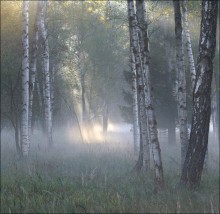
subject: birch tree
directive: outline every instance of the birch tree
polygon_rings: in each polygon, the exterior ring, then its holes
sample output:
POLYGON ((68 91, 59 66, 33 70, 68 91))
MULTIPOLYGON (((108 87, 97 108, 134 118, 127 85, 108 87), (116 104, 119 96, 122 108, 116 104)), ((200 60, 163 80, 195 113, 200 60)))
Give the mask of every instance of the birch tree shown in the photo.
POLYGON ((30 65, 31 74, 29 80, 30 84, 29 85, 29 115, 28 115, 29 139, 31 139, 31 135, 32 119, 32 113, 33 99, 33 95, 35 86, 35 82, 37 69, 37 57, 38 43, 38 39, 39 35, 38 35, 39 17, 39 12, 40 6, 38 1, 38 5, 34 29, 34 36, 32 46, 32 57, 30 65))
POLYGON ((144 91, 144 86, 142 76, 142 64, 140 50, 138 35, 137 30, 137 21, 135 15, 135 11, 134 4, 133 0, 129 0, 127 1, 128 7, 128 17, 129 23, 130 39, 131 51, 134 55, 135 67, 136 71, 137 83, 137 91, 138 109, 138 113, 140 132, 140 147, 138 161, 136 165, 137 170, 141 169, 143 165, 143 146, 144 140, 146 141, 147 137, 146 122, 145 100, 144 91))
POLYGON ((210 119, 211 109, 211 86, 213 71, 213 60, 215 55, 216 41, 217 14, 218 12, 218 1, 204 0, 202 2, 202 14, 200 34, 199 49, 199 56, 197 60, 196 78, 193 93, 193 107, 192 126, 190 136, 189 144, 183 168, 180 182, 190 188, 196 187, 200 185, 201 178, 205 157, 208 144, 208 139, 210 119))
POLYGON ((159 141, 158 139, 157 124, 155 113, 154 111, 153 100, 150 76, 150 54, 149 47, 148 26, 146 14, 146 4, 145 0, 139 0, 141 1, 136 0, 136 5, 138 9, 138 13, 140 13, 140 22, 138 23, 140 26, 140 42, 143 64, 143 71, 142 76, 144 84, 144 92, 146 108, 145 110, 147 113, 147 117, 149 129, 150 139, 154 164, 156 188, 159 189, 163 189, 164 187, 163 169, 162 164, 161 153, 159 141))
POLYGON ((184 32, 186 39, 186 47, 187 51, 188 59, 190 70, 191 79, 192 89, 193 91, 193 87, 195 82, 195 70, 194 59, 193 55, 191 42, 190 35, 188 19, 187 4, 188 0, 183 0, 182 2, 181 0, 182 11, 184 23, 184 32))
POLYGON ((140 148, 140 133, 139 126, 138 109, 137 90, 137 82, 136 80, 137 78, 135 64, 135 60, 134 55, 132 51, 132 48, 130 48, 131 62, 132 80, 132 104, 133 122, 133 132, 134 146, 135 152, 139 152, 140 148))
POLYGON ((23 1, 22 23, 22 46, 23 50, 22 63, 22 105, 21 126, 21 149, 22 155, 23 157, 27 157, 29 152, 29 148, 30 144, 28 136, 28 118, 29 98, 29 31, 28 33, 29 25, 29 1, 23 1))
POLYGON ((45 2, 41 1, 41 8, 39 25, 40 25, 42 41, 43 45, 43 67, 44 85, 45 105, 45 122, 47 133, 48 142, 48 146, 52 146, 53 145, 52 132, 52 117, 51 106, 50 87, 51 89, 50 82, 49 63, 49 49, 48 38, 47 29, 45 25, 45 13, 47 5, 47 1, 45 2))
POLYGON ((178 113, 179 125, 180 133, 181 153, 181 166, 182 168, 185 159, 188 143, 188 136, 187 119, 186 98, 186 82, 185 75, 184 56, 183 45, 182 26, 182 22, 180 6, 180 1, 178 0, 174 0, 173 2, 174 6, 175 24, 176 49, 176 61, 177 69, 178 75, 177 73, 178 79, 178 94, 177 101, 178 113))
MULTIPOLYGON (((142 67, 142 79, 144 87, 146 88, 146 84, 147 66, 146 61, 149 54, 147 49, 145 49, 145 48, 147 41, 144 40, 147 39, 148 39, 146 34, 147 34, 146 28, 145 30, 146 24, 146 15, 143 13, 146 13, 146 9, 144 12, 142 3, 144 2, 140 1, 136 1, 136 11, 137 23, 139 39, 140 51, 141 55, 142 67)), ((150 166, 150 135, 149 137, 148 132, 149 134, 148 119, 146 115, 146 122, 143 127, 146 134, 145 137, 147 138, 143 139, 143 152, 144 164, 147 170, 150 166)), ((147 95, 147 91, 145 89, 144 93, 145 99, 145 106, 147 106, 148 105, 147 100, 148 99, 147 95)), ((147 115, 147 112, 145 114, 147 115)))

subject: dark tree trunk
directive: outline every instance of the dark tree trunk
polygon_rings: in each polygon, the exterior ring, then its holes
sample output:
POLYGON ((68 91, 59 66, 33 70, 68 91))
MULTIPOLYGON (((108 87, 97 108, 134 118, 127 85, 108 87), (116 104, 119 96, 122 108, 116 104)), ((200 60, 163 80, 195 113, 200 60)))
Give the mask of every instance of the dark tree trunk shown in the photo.
POLYGON ((218 10, 218 1, 212 1, 202 0, 202 15, 200 35, 199 50, 199 56, 197 62, 196 79, 194 88, 193 93, 193 110, 192 125, 189 144, 184 165, 182 170, 182 174, 180 183, 192 188, 198 187, 200 184, 206 151, 207 151, 208 141, 209 128, 211 109, 211 86, 213 71, 213 61, 215 53, 216 43, 217 12, 218 10))

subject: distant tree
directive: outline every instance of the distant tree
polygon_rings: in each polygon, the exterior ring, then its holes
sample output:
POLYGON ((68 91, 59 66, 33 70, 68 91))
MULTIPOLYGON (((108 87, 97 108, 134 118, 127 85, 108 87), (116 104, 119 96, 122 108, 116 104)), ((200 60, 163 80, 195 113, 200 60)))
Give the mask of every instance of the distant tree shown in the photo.
POLYGON ((193 92, 193 111, 192 124, 190 136, 189 144, 182 172, 180 183, 192 188, 198 187, 200 184, 202 173, 205 156, 208 144, 209 125, 210 121, 211 107, 211 86, 213 71, 213 60, 215 55, 216 41, 217 14, 218 12, 218 2, 216 1, 202 0, 202 15, 200 35, 199 48, 199 56, 197 62, 196 77, 195 84, 193 92))

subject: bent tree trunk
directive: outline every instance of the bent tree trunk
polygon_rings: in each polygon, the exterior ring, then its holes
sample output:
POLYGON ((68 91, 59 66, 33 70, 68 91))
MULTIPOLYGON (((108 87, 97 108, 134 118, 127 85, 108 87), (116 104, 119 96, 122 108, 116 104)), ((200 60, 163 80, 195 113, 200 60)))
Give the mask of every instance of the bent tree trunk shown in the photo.
POLYGON ((149 129, 152 151, 153 160, 154 162, 156 191, 164 188, 163 166, 162 165, 161 153, 159 141, 158 139, 157 124, 156 118, 153 105, 153 100, 150 76, 150 57, 149 44, 148 29, 148 25, 146 15, 146 4, 145 0, 136 1, 136 3, 138 10, 140 14, 140 23, 139 21, 140 29, 140 40, 141 50, 143 62, 143 71, 142 75, 144 82, 144 91, 146 107, 145 111, 147 112, 147 116, 149 129))
POLYGON ((39 22, 41 30, 41 34, 43 46, 43 61, 44 69, 43 67, 44 75, 44 86, 45 92, 44 90, 45 96, 45 123, 47 131, 47 135, 48 145, 50 148, 53 144, 52 133, 52 119, 51 106, 50 87, 50 82, 49 63, 49 49, 48 40, 47 29, 46 29, 43 10, 47 3, 41 2, 41 7, 40 22, 39 22))
POLYGON ((174 0, 173 2, 174 6, 175 22, 175 26, 176 46, 176 60, 178 76, 178 104, 177 102, 178 109, 178 113, 180 132, 181 153, 181 168, 182 168, 185 158, 188 145, 188 138, 187 119, 186 98, 186 81, 185 77, 184 56, 183 48, 182 27, 182 23, 180 7, 180 1, 178 0, 174 0))
POLYGON ((199 56, 197 62, 197 67, 195 84, 193 92, 193 110, 192 125, 189 144, 182 172, 180 183, 192 188, 198 187, 200 184, 203 167, 205 156, 207 150, 210 118, 211 110, 211 86, 213 71, 213 61, 215 53, 216 43, 216 34, 217 20, 218 2, 214 1, 202 0, 202 15, 200 35, 199 48, 199 56))
POLYGON ((138 113, 140 132, 140 146, 139 157, 136 165, 136 169, 139 170, 142 168, 143 164, 143 147, 144 139, 146 142, 147 136, 147 131, 145 127, 146 127, 147 123, 146 118, 145 103, 144 88, 142 76, 142 65, 141 58, 140 49, 137 30, 137 21, 135 17, 134 3, 133 0, 129 0, 127 1, 128 5, 128 15, 129 23, 130 39, 131 51, 134 55, 137 80, 137 91, 138 109, 138 113))
POLYGON ((29 37, 28 33, 29 17, 29 1, 23 1, 23 5, 22 24, 22 46, 23 50, 22 67, 22 105, 21 126, 21 149, 22 155, 23 157, 27 157, 29 152, 29 148, 28 127, 28 118, 29 98, 29 37))

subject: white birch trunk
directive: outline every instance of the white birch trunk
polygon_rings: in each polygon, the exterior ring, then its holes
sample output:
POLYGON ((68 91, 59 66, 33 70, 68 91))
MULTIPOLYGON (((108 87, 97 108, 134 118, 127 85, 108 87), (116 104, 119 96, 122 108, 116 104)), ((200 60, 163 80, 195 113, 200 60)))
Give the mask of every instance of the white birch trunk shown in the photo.
POLYGON ((145 0, 140 0, 138 1, 136 0, 136 5, 138 9, 138 14, 140 14, 140 19, 139 23, 140 27, 140 42, 141 50, 143 61, 143 72, 144 86, 146 107, 145 111, 147 112, 147 116, 149 129, 151 143, 152 153, 154 163, 155 175, 156 188, 159 189, 163 189, 164 187, 163 169, 162 164, 160 145, 158 140, 157 123, 153 105, 153 100, 151 84, 150 77, 150 60, 149 43, 148 32, 147 27, 148 27, 147 23, 146 10, 146 4, 145 0))
POLYGON ((196 74, 194 60, 193 55, 191 42, 189 28, 188 20, 187 3, 188 0, 183 0, 182 2, 181 0, 183 16, 184 20, 184 31, 186 39, 186 45, 188 58, 190 70, 191 77, 192 91, 195 83, 195 76, 196 74))
POLYGON ((35 86, 35 82, 37 69, 37 59, 38 41, 38 34, 39 16, 39 4, 38 7, 38 11, 37 11, 35 23, 34 36, 32 47, 32 58, 30 66, 31 71, 31 75, 29 79, 30 82, 29 87, 29 112, 28 119, 29 135, 29 139, 31 142, 31 137, 32 119, 32 113, 33 99, 33 95, 35 86))
POLYGON ((173 1, 174 5, 175 21, 175 25, 176 45, 176 60, 178 76, 178 105, 177 103, 178 108, 178 112, 179 124, 180 133, 181 153, 181 167, 183 167, 183 165, 185 158, 187 150, 188 144, 188 136, 187 119, 186 98, 186 83, 185 74, 184 57, 183 46, 182 27, 182 23, 180 7, 180 2, 178 1, 173 1))
POLYGON ((138 112, 138 108, 137 91, 137 80, 135 64, 135 60, 134 55, 131 48, 131 61, 132 79, 132 95, 133 101, 132 105, 133 115, 133 132, 134 144, 134 148, 135 152, 139 153, 140 147, 140 132, 139 127, 138 112))
POLYGON ((29 98, 29 37, 28 33, 29 19, 29 1, 23 1, 23 5, 22 24, 22 46, 23 50, 22 67, 22 105, 21 126, 21 149, 22 155, 23 157, 27 157, 29 152, 29 147, 30 145, 28 135, 28 118, 29 98))
POLYGON ((147 131, 145 127, 147 123, 146 118, 145 103, 144 88, 142 76, 142 65, 141 58, 140 49, 137 30, 137 21, 135 17, 134 3, 133 0, 128 0, 128 14, 129 24, 130 36, 131 50, 134 55, 135 60, 135 64, 137 79, 137 91, 138 109, 138 113, 140 132, 140 147, 139 158, 136 166, 139 171, 142 168, 143 164, 143 145, 144 139, 146 140, 147 131))
MULTIPOLYGON (((145 48, 145 37, 147 28, 145 28, 145 22, 144 18, 146 18, 146 15, 144 17, 144 13, 146 14, 146 9, 144 12, 142 7, 143 2, 141 1, 136 1, 136 6, 137 10, 136 13, 137 19, 137 23, 138 29, 137 27, 139 38, 139 42, 141 55, 142 65, 142 78, 144 89, 145 102, 145 106, 147 106, 147 100, 146 81, 146 69, 147 69, 146 65, 147 54, 148 54, 145 48)), ((149 135, 148 137, 148 133, 151 133, 149 129, 149 127, 147 111, 145 109, 146 113, 146 121, 144 128, 144 132, 146 133, 145 137, 146 137, 143 141, 143 151, 144 167, 148 170, 150 167, 150 143, 151 139, 149 135)))
POLYGON ((45 122, 47 133, 48 142, 48 146, 52 146, 53 145, 52 132, 52 119, 51 106, 50 87, 50 82, 49 63, 49 48, 47 30, 45 24, 44 15, 43 11, 44 7, 46 7, 47 2, 43 3, 45 2, 41 1, 41 9, 40 20, 39 24, 41 29, 42 43, 43 41, 44 61, 43 59, 44 65, 44 69, 43 67, 44 72, 44 76, 45 86, 44 85, 45 91, 44 90, 45 96, 45 122))

